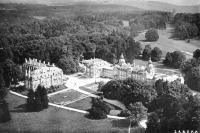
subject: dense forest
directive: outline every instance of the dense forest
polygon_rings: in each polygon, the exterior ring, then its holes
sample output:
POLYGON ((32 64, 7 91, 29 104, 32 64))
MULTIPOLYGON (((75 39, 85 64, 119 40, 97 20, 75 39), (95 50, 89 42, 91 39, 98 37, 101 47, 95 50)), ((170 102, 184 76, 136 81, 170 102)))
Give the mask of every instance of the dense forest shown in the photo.
MULTIPOLYGON (((83 55, 85 59, 95 58, 101 58, 112 63, 116 63, 116 61, 119 57, 121 53, 125 53, 125 58, 130 62, 141 54, 142 50, 139 42, 134 41, 134 36, 142 29, 138 28, 138 25, 144 29, 155 28, 166 28, 166 23, 170 21, 170 13, 164 12, 151 12, 143 11, 139 13, 135 12, 131 14, 132 11, 127 12, 119 11, 107 13, 95 10, 88 13, 88 11, 82 11, 69 17, 59 15, 50 17, 49 15, 55 7, 43 7, 48 9, 49 13, 44 19, 31 19, 27 22, 26 19, 31 17, 30 13, 34 8, 34 6, 17 5, 11 8, 19 11, 17 18, 22 21, 20 21, 13 23, 12 20, 0 23, 0 47, 3 48, 2 53, 1 53, 4 60, 9 58, 17 64, 22 64, 25 58, 35 58, 57 64, 59 67, 66 69, 71 69, 73 70, 63 72, 70 73, 78 71, 78 64, 80 56, 83 55), (130 26, 128 27, 123 25, 123 20, 130 21, 130 26), (126 14, 123 19, 122 18, 122 14, 126 14), (66 64, 66 68, 62 66, 66 64)), ((11 11, 1 10, 1 15, 6 15, 16 17, 12 10, 11 11)), ((35 7, 41 14, 46 15, 41 5, 35 7)), ((63 7, 57 7, 56 11, 63 9, 63 7)), ((69 10, 66 6, 67 11, 69 10)))
POLYGON ((174 32, 175 32, 174 36, 172 37, 178 38, 183 40, 185 39, 189 39, 193 38, 198 37, 200 36, 200 13, 193 14, 181 13, 177 13, 174 17, 174 19, 172 23, 174 24, 175 28, 174 32))

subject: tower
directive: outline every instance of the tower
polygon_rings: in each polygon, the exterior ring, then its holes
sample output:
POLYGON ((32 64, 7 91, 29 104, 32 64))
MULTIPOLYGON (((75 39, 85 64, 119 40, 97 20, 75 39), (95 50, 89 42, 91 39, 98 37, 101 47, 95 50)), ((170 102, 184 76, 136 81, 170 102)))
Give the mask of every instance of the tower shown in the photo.
POLYGON ((123 53, 122 53, 119 60, 119 65, 121 66, 125 64, 126 64, 123 53))
POLYGON ((146 78, 149 79, 153 79, 153 78, 155 74, 155 69, 151 60, 151 58, 150 58, 147 65, 146 66, 146 78))

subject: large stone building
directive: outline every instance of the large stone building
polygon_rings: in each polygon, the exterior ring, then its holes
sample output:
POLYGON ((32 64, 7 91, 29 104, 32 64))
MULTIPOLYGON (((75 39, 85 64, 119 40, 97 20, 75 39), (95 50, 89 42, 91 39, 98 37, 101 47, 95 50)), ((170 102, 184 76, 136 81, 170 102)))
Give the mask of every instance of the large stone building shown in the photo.
POLYGON ((63 84, 63 72, 60 68, 56 67, 55 66, 54 64, 50 65, 50 63, 41 62, 40 60, 34 59, 28 59, 30 60, 25 59, 25 63, 23 65, 23 71, 25 75, 25 87, 28 89, 33 89, 35 91, 39 84, 45 87, 46 88, 50 88, 52 86, 58 86, 63 84))
POLYGON ((100 59, 97 59, 85 60, 81 62, 86 66, 85 76, 86 75, 90 77, 103 77, 115 79, 121 79, 130 78, 128 77, 136 78, 142 80, 146 80, 147 78, 152 79, 155 72, 154 67, 153 67, 151 62, 150 61, 146 68, 143 66, 135 66, 135 64, 126 63, 124 58, 123 54, 122 54, 119 60, 118 64, 114 65, 110 64, 107 62, 100 59), (147 71, 146 69, 147 67, 147 71))
POLYGON ((135 65, 134 60, 132 64, 126 62, 124 58, 123 54, 122 54, 118 62, 118 64, 112 65, 107 62, 100 59, 83 60, 82 63, 82 67, 84 64, 85 68, 85 75, 89 77, 102 77, 114 79, 119 79, 134 78, 134 79, 146 81, 151 80, 155 80, 162 79, 170 82, 175 80, 180 79, 182 84, 183 82, 184 84, 184 80, 182 76, 178 75, 169 75, 161 73, 156 73, 156 70, 150 58, 146 66, 143 66, 135 65))

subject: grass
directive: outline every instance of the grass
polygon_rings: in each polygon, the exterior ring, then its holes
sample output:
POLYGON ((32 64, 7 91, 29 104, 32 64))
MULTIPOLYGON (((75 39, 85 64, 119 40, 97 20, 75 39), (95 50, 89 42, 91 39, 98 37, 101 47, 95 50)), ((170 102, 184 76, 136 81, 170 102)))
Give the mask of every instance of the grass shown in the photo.
POLYGON ((74 90, 67 90, 67 91, 60 93, 57 94, 52 96, 49 98, 50 102, 56 103, 61 104, 59 103, 64 103, 65 102, 66 103, 74 101, 74 100, 86 97, 87 95, 84 94, 74 90))
MULTIPOLYGON (((200 41, 198 40, 192 39, 190 43, 188 43, 184 40, 178 40, 171 38, 172 34, 171 31, 172 31, 171 27, 170 27, 165 30, 158 30, 159 36, 159 40, 156 42, 146 42, 142 40, 145 40, 145 33, 140 33, 135 39, 136 41, 140 41, 142 45, 143 49, 145 45, 150 44, 152 48, 153 47, 158 47, 163 51, 163 55, 164 57, 167 52, 172 52, 178 50, 178 51, 182 51, 186 52, 191 53, 197 49, 200 48, 200 41)), ((187 55, 187 58, 190 58, 191 56, 192 55, 187 55)))
POLYGON ((11 113, 12 120, 6 123, 1 123, 0 126, 0 132, 3 133, 56 133, 77 133, 81 132, 88 133, 109 133, 113 132, 120 133, 126 133, 127 131, 128 123, 125 121, 108 119, 100 120, 93 120, 86 118, 84 114, 78 113, 56 108, 51 106, 47 109, 44 110, 40 112, 25 112, 24 108, 26 101, 26 100, 18 97, 11 94, 10 93, 6 99, 9 104, 9 108, 11 113))
POLYGON ((92 99, 93 98, 89 97, 84 99, 83 99, 73 103, 67 105, 65 106, 70 107, 82 110, 87 110, 91 108, 92 104, 91 105, 92 99))

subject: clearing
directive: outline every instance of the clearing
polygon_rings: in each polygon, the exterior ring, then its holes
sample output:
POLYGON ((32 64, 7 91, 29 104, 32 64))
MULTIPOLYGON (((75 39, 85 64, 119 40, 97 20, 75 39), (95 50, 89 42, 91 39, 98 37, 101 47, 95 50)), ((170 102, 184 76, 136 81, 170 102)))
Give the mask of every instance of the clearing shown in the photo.
POLYGON ((159 36, 159 40, 156 42, 146 42, 145 39, 145 35, 146 31, 142 32, 136 37, 135 38, 136 41, 140 41, 143 47, 148 44, 150 44, 152 48, 154 47, 158 47, 163 51, 163 55, 164 57, 167 52, 172 52, 177 50, 180 51, 184 52, 187 56, 189 58, 190 58, 195 50, 200 48, 200 40, 191 39, 190 43, 188 43, 184 40, 178 40, 171 38, 172 34, 173 27, 172 29, 172 27, 168 25, 166 29, 164 30, 158 30, 159 36))

